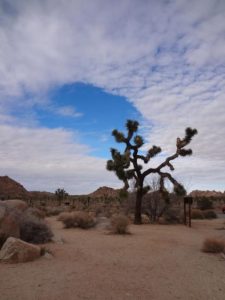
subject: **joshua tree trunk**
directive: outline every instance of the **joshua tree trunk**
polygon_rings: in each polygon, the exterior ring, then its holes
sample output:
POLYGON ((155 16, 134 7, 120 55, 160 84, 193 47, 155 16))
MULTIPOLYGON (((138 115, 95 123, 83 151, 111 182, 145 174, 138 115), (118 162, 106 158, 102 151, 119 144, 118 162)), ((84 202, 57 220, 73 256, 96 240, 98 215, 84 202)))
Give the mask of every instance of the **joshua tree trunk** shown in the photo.
POLYGON ((142 224, 142 219, 141 215, 142 205, 143 191, 143 187, 142 187, 138 189, 136 196, 136 200, 135 215, 134 224, 142 224))

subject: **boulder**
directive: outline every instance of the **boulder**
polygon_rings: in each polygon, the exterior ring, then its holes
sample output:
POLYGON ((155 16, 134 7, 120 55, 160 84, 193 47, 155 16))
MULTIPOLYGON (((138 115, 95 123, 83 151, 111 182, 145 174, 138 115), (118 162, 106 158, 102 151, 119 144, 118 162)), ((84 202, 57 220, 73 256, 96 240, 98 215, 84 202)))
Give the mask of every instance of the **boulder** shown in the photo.
POLYGON ((41 255, 41 248, 37 246, 12 237, 9 237, 4 244, 0 251, 0 260, 1 262, 14 263, 18 263, 32 261, 40 257, 41 255))
POLYGON ((10 209, 10 208, 15 209, 17 209, 21 211, 25 211, 28 207, 28 204, 24 201, 18 199, 14 199, 12 200, 8 200, 2 201, 1 205, 3 204, 5 206, 10 209))
POLYGON ((20 229, 19 220, 14 217, 13 215, 9 214, 7 216, 6 214, 2 220, 1 219, 0 226, 0 233, 3 234, 8 237, 14 237, 19 238, 20 236, 20 229))
POLYGON ((4 201, 0 202, 0 236, 8 237, 10 236, 18 238, 20 237, 20 228, 19 224, 21 212, 21 210, 14 209, 8 208, 7 204, 4 201))

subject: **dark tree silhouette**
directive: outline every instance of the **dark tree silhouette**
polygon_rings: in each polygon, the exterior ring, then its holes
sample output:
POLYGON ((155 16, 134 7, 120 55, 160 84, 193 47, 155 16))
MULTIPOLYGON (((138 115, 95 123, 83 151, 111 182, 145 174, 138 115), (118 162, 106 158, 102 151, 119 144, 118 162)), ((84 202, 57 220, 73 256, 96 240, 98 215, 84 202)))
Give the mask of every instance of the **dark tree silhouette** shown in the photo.
POLYGON ((55 195, 58 201, 59 205, 61 205, 64 200, 68 195, 68 193, 63 189, 58 188, 55 192, 55 195))
POLYGON ((142 136, 138 135, 133 135, 138 131, 139 123, 134 120, 128 120, 126 124, 127 131, 127 135, 115 129, 111 132, 117 143, 125 143, 125 149, 123 153, 121 153, 117 150, 111 147, 111 153, 112 159, 107 161, 107 170, 114 171, 118 178, 124 182, 124 189, 128 191, 129 185, 129 180, 134 179, 137 191, 136 196, 135 218, 134 221, 135 224, 141 224, 142 222, 141 218, 142 200, 144 195, 149 191, 150 187, 144 184, 144 181, 147 176, 151 174, 159 174, 159 190, 165 201, 169 202, 169 194, 165 187, 165 179, 169 180, 173 185, 175 193, 179 195, 185 195, 186 192, 183 186, 176 180, 173 177, 169 172, 163 172, 164 167, 168 167, 172 172, 174 168, 170 162, 180 156, 192 155, 192 149, 184 149, 191 141, 193 136, 197 134, 197 129, 186 128, 184 139, 177 138, 176 147, 176 152, 172 155, 168 157, 156 168, 149 168, 143 171, 140 161, 146 164, 156 155, 161 152, 161 148, 154 145, 148 150, 146 155, 140 154, 140 149, 144 143, 142 136))

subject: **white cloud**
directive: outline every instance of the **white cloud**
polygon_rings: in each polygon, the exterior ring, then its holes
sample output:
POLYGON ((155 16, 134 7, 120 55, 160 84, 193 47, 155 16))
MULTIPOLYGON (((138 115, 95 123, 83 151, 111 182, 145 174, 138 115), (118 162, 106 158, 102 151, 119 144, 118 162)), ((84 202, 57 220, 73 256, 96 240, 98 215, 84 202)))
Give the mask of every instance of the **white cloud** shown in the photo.
POLYGON ((73 108, 75 107, 69 106, 63 106, 61 107, 60 107, 56 109, 55 108, 55 113, 66 117, 75 117, 75 118, 83 116, 81 115, 83 114, 78 112, 73 108))
MULTIPOLYGON (((101 87, 108 91, 127 97, 144 116, 149 133, 145 130, 145 136, 149 142, 161 145, 167 153, 173 150, 175 138, 183 133, 185 127, 190 126, 196 127, 199 131, 192 144, 195 162, 189 165, 190 158, 183 159, 179 166, 180 172, 185 175, 187 171, 195 177, 198 187, 205 186, 205 182, 211 182, 222 188, 222 181, 225 176, 224 166, 225 132, 224 120, 225 110, 225 27, 224 23, 225 11, 225 2, 220 0, 178 1, 144 1, 140 3, 135 1, 105 1, 101 0, 91 1, 28 1, 22 0, 18 3, 10 0, 1 2, 0 41, 0 92, 2 105, 12 107, 21 98, 23 105, 43 104, 41 99, 53 87, 80 81, 101 87), (23 98, 24 92, 28 92, 35 96, 28 99, 23 98)), ((78 112, 70 107, 58 108, 58 113, 76 116, 78 112)), ((1 122, 12 122, 10 114, 5 108, 1 116, 1 122)), ((72 159, 65 150, 64 161, 72 159)), ((38 157, 45 156, 44 151, 38 157)), ((58 171, 58 165, 53 161, 58 171)), ((76 147, 80 145, 70 143, 76 147)))
POLYGON ((43 190, 53 191, 60 187, 65 187, 68 192, 77 194, 82 193, 88 193, 92 191, 100 185, 109 185, 112 183, 116 186, 120 186, 112 174, 106 171, 105 166, 106 163, 104 159, 93 157, 89 154, 90 150, 87 146, 83 145, 79 142, 79 138, 76 134, 60 129, 36 129, 20 128, 4 125, 0 125, 0 142, 1 172, 21 181, 27 189, 32 190, 40 189, 43 190))

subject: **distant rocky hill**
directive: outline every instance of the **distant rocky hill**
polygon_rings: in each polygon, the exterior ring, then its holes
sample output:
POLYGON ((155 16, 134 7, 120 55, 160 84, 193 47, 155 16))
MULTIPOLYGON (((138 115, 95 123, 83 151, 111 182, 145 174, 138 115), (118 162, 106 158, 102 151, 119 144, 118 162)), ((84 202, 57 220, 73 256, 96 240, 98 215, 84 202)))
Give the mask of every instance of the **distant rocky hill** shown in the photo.
POLYGON ((225 192, 213 191, 207 191, 195 190, 191 192, 190 195, 190 196, 195 197, 225 197, 225 192))
POLYGON ((105 197, 103 198, 112 197, 117 197, 119 193, 120 192, 116 189, 115 189, 108 187, 104 186, 97 189, 97 190, 90 194, 88 196, 92 198, 98 198, 105 197))
POLYGON ((27 199, 29 196, 29 192, 19 183, 7 176, 0 176, 0 198, 1 200, 10 199, 27 199))

